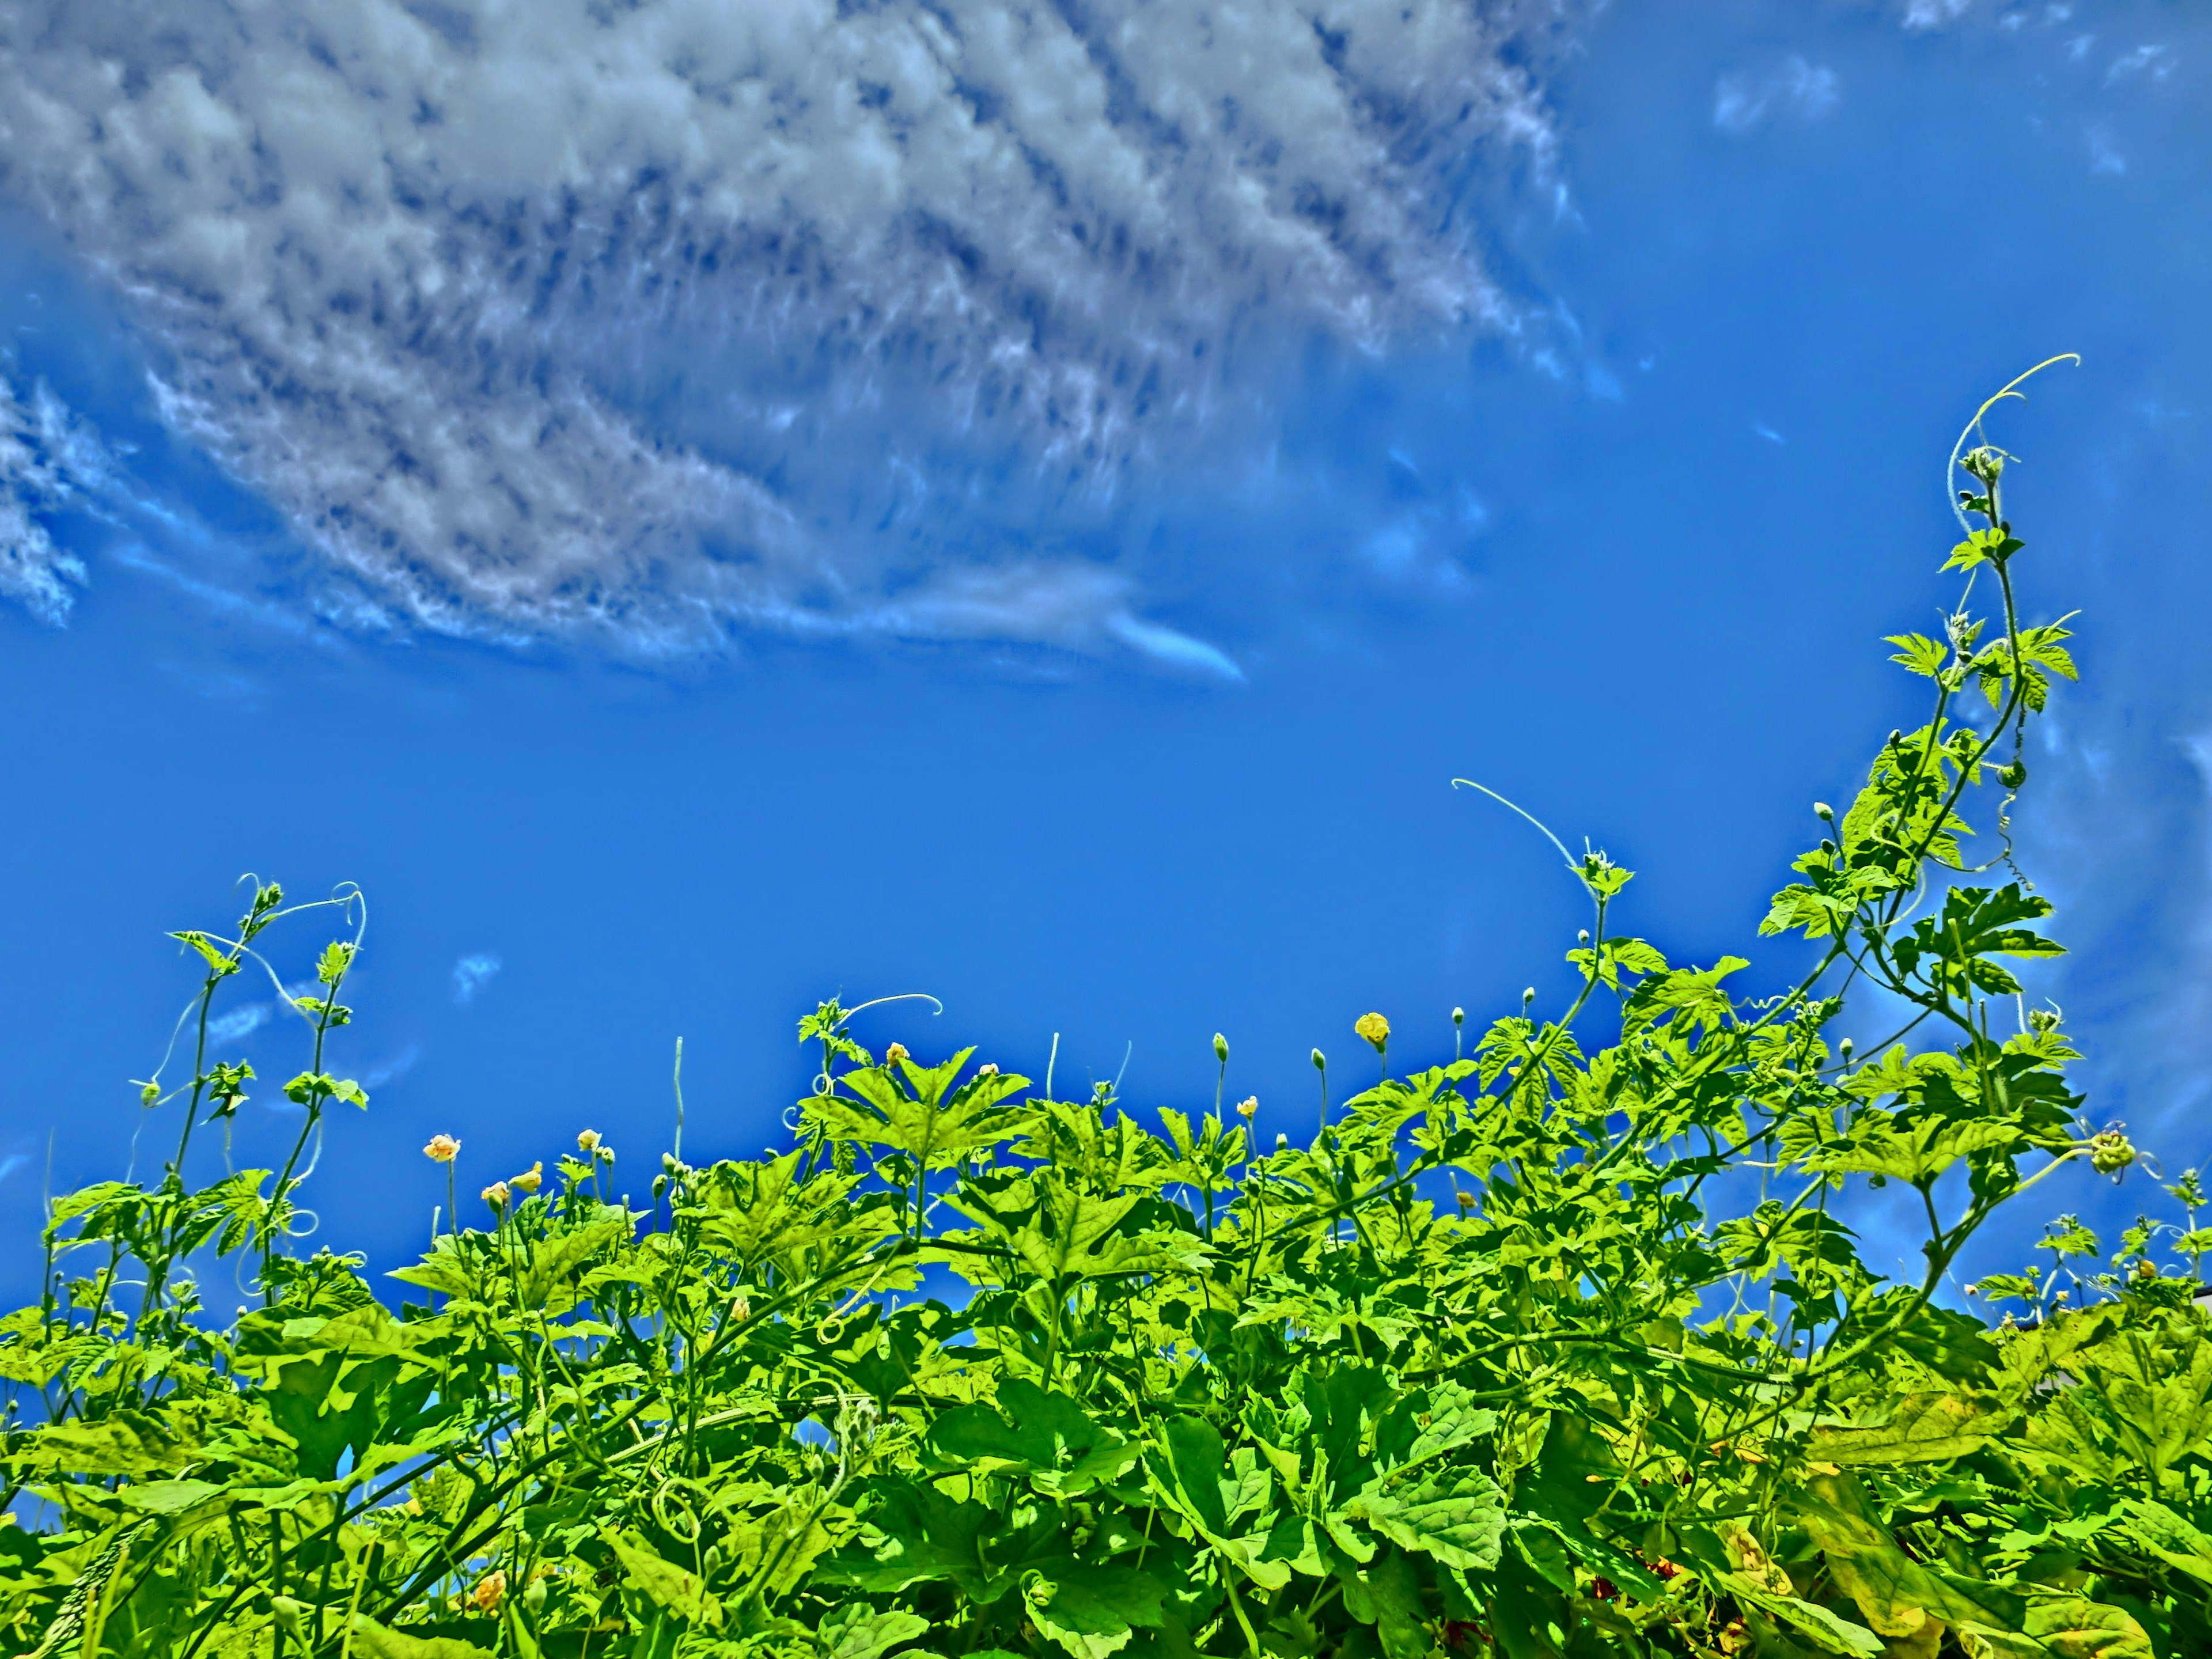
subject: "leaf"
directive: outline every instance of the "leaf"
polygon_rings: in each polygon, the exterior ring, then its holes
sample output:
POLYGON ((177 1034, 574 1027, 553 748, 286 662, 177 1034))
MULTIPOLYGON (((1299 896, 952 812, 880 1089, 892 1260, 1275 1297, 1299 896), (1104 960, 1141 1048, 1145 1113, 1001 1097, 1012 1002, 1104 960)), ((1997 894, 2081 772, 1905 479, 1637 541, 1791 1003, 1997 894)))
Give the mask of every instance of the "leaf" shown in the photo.
POLYGON ((8 1455, 8 1461, 22 1469, 103 1477, 118 1476, 137 1479, 178 1472, 193 1462, 202 1453, 197 1440, 182 1434, 171 1418, 123 1408, 98 1422, 72 1420, 37 1429, 8 1455))
POLYGON ((904 1152, 927 1170, 951 1169, 980 1150, 1012 1138, 1020 1130, 1019 1115, 1002 1109, 1002 1103, 1028 1085, 1029 1079, 1008 1073, 981 1073, 956 1089, 953 1081, 975 1051, 969 1048, 937 1067, 923 1067, 908 1059, 879 1067, 864 1067, 847 1073, 837 1080, 860 1097, 858 1103, 828 1096, 811 1097, 801 1105, 811 1119, 834 1138, 904 1152))
POLYGON ((1395 1550, 1385 1550, 1371 1566, 1349 1577, 1341 1578, 1346 1609, 1360 1623, 1373 1626, 1386 1659, 1426 1659, 1431 1650, 1419 1579, 1410 1559, 1395 1550))
POLYGON ((1474 1404, 1472 1393, 1456 1383, 1444 1382, 1431 1389, 1426 1401, 1428 1422, 1421 1426, 1404 1460, 1408 1463, 1419 1463, 1462 1448, 1494 1431, 1498 1420, 1496 1412, 1474 1404))
POLYGON ((1149 1574, 1131 1567, 1088 1565, 1065 1559, 1042 1564, 1028 1578, 1023 1595, 1030 1618, 1039 1630, 1078 1659, 1100 1659, 1127 1644, 1136 1626, 1157 1626, 1161 1623, 1164 1586, 1149 1574))
POLYGON ((1848 1466, 1892 1465, 1951 1460, 1972 1454, 2003 1429, 2017 1413, 2013 1408, 1979 1396, 1948 1393, 1909 1395, 1896 1402, 1885 1422, 1875 1425, 1821 1426, 1813 1431, 1805 1454, 1811 1460, 1848 1466))
POLYGON ((1889 636, 1886 641, 1901 647, 1890 659, 1904 665, 1917 675, 1932 678, 1942 666, 1949 653, 1948 647, 1936 640, 1915 633, 1889 636))
POLYGON ((1837 1586, 1851 1597, 1875 1632, 1886 1636, 1911 1636, 1932 1616, 1956 1626, 1970 1624, 1993 1630, 2018 1630, 2025 1616, 2026 1599, 2019 1591, 1983 1581, 1967 1580, 1922 1565, 1906 1557, 1873 1516, 1865 1492, 1852 1476, 1844 1474, 1811 1476, 1790 1501, 1794 1517, 1821 1550, 1837 1586))
POLYGON ((1502 1492, 1488 1476, 1474 1471, 1451 1470, 1437 1474, 1402 1490, 1370 1489, 1353 1500, 1347 1510, 1385 1538, 1407 1550, 1428 1554, 1448 1566, 1464 1571, 1486 1571, 1497 1565, 1505 1529, 1505 1510, 1502 1492))
POLYGON ((823 1620, 817 1637, 825 1659, 876 1659, 892 1648, 928 1632, 929 1621, 915 1613, 902 1611, 878 1612, 857 1602, 840 1607, 823 1620))
POLYGON ((617 1559, 630 1583, 653 1601, 693 1625, 719 1627, 723 1619, 720 1602, 693 1571, 668 1562, 650 1549, 605 1528, 599 1534, 617 1559))
POLYGON ((2018 1628, 2008 1629, 1962 1622, 1955 1630, 1961 1645, 1971 1659, 2012 1659, 2016 1656, 2041 1659, 2157 1659, 2148 1635, 2132 1614, 2120 1608, 2066 1592, 2043 1592, 2034 1595, 2018 1628))
POLYGON ((471 1643, 447 1637, 418 1635, 386 1626, 365 1614, 356 1613, 350 1620, 349 1651, 359 1659, 494 1659, 492 1653, 471 1643))
POLYGON ((118 1495, 125 1507, 147 1514, 173 1515, 228 1493, 230 1487, 199 1480, 185 1479, 135 1484, 124 1487, 118 1495))

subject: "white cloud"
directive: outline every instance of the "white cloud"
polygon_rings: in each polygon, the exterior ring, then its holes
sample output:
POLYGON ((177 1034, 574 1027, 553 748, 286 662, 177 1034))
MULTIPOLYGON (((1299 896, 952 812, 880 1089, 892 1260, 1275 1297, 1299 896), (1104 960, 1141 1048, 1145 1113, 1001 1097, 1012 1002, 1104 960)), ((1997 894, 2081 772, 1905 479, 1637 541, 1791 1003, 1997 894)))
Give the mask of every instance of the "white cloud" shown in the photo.
POLYGON ((457 1006, 466 1007, 471 1005, 479 991, 502 969, 503 963, 499 957, 486 952, 463 956, 454 963, 452 972, 454 988, 453 999, 457 1006))
POLYGON ((241 1006, 210 1020, 206 1034, 210 1041, 221 1043, 234 1042, 258 1030, 269 1021, 273 1012, 271 1006, 265 1003, 253 1003, 241 1006))
POLYGON ((1724 75, 1716 85, 1713 120, 1718 130, 1736 137, 1747 134, 1783 115, 1807 124, 1821 119, 1832 112, 1840 101, 1840 79, 1834 70, 1793 54, 1772 70, 1761 76, 1724 75))
POLYGON ((493 637, 603 631, 642 648, 684 649, 747 627, 814 635, 1013 638, 1090 648, 1167 637, 1133 617, 1128 582, 1080 561, 943 552, 947 495, 1000 483, 1097 508, 1130 473, 1265 393, 1237 364, 1255 336, 1319 329, 1370 351, 1395 339, 1516 324, 1482 264, 1459 186, 1487 152, 1512 152, 1544 176, 1554 147, 1539 82, 1564 31, 1564 9, 1425 0, 1261 0, 1234 9, 1101 3, 1029 10, 994 0, 739 7, 716 0, 438 6, 389 0, 172 0, 155 30, 127 0, 46 0, 0 23, 0 190, 38 210, 125 299, 161 354, 154 388, 162 418, 281 508, 299 536, 419 625, 493 637), (675 433, 659 404, 701 379, 740 389, 675 433), (832 512, 793 478, 833 477, 853 500, 832 512))
POLYGON ((2152 81, 2162 82, 2172 75, 2172 63, 2169 49, 2161 44, 2146 44, 2117 56, 2108 69, 2106 79, 2107 84, 2141 75, 2148 75, 2152 81))
POLYGON ((76 418, 42 380, 35 385, 27 405, 4 377, 0 377, 0 594, 21 603, 39 618, 57 625, 64 622, 74 602, 71 586, 83 583, 85 574, 82 561, 53 543, 48 522, 54 514, 70 508, 96 510, 93 500, 109 481, 112 466, 106 451, 91 429, 76 418))
POLYGON ((1922 30, 1941 27, 1956 21, 1972 9, 1973 0, 1905 0, 1902 21, 1908 29, 1922 30))

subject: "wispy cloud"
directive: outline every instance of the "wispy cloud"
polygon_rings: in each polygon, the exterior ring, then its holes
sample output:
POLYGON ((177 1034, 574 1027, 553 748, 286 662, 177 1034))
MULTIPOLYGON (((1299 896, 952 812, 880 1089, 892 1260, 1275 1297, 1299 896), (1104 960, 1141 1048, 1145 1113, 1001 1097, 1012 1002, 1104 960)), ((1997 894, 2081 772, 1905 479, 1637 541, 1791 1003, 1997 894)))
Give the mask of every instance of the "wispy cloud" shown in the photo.
POLYGON ((1255 338, 1326 334, 1357 349, 1523 323, 1488 270, 1458 189, 1469 166, 1514 162, 1550 195, 1546 68, 1571 41, 1574 9, 1416 0, 1259 0, 1244 7, 1020 7, 996 0, 789 9, 681 0, 461 9, 374 0, 339 7, 173 0, 155 32, 127 0, 44 0, 0 35, 1 188, 45 216, 117 289, 159 346, 161 419, 276 505, 299 536, 411 625, 503 639, 567 631, 653 652, 691 649, 754 628, 815 637, 1002 638, 1205 660, 1152 619, 1130 583, 963 524, 963 506, 1007 494, 1103 513, 1133 470, 1266 407, 1266 389, 1231 366, 1255 338), (671 386, 729 388, 687 424, 671 386))
POLYGON ((454 963, 452 972, 453 985, 453 1000, 457 1005, 465 1008, 471 1005, 481 989, 502 969, 503 963, 496 955, 479 953, 462 957, 454 963))
POLYGON ((5 377, 0 377, 0 595, 17 601, 42 620, 57 626, 64 623, 74 603, 72 589, 86 580, 82 561, 54 543, 50 528, 53 516, 72 509, 94 511, 110 479, 112 461, 92 428, 77 419, 42 380, 35 384, 27 404, 5 377))
POLYGON ((271 1004, 254 1003, 241 1006, 210 1019, 206 1031, 210 1040, 221 1043, 236 1042, 257 1030, 268 1023, 274 1011, 271 1004))
POLYGON ((1908 29, 1924 30, 1941 27, 1958 21, 1973 9, 1974 0, 1905 0, 1902 14, 1903 25, 1908 29))
POLYGON ((1754 422, 1751 429, 1756 436, 1777 446, 1787 446, 1787 438, 1763 422, 1754 422))
POLYGON ((1834 70, 1814 64, 1802 56, 1792 55, 1774 69, 1759 76, 1730 75, 1722 76, 1716 85, 1713 120, 1717 129, 1733 136, 1745 136, 1774 119, 1785 117, 1805 124, 1818 121, 1831 113, 1841 101, 1841 80, 1834 70))
POLYGON ((2171 76, 2173 65, 2170 49, 2163 44, 2146 44, 2118 55, 2108 68, 2106 78, 2107 85, 2142 75, 2153 81, 2164 81, 2171 76))

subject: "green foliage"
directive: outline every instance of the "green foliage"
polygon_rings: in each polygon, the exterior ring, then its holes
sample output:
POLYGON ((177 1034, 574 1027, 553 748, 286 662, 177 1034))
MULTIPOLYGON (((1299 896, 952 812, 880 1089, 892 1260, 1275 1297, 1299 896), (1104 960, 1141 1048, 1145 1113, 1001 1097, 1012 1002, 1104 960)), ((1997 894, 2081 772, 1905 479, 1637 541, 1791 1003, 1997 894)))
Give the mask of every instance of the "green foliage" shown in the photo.
MULTIPOLYGON (((1996 1211, 2070 1163, 2118 1176, 2136 1157, 2123 1135, 2082 1123, 2057 1015, 2026 1012, 2014 963, 2054 954, 2048 905, 2010 866, 1966 860, 1971 792, 2021 786, 2021 733, 2068 662, 2058 630, 2018 622, 1998 451, 1967 453, 1974 528, 1952 562, 1999 586, 1998 638, 1960 609, 1942 642, 1901 635, 1899 660, 1935 684, 1930 718, 1881 745, 1859 794, 1775 901, 1763 931, 1808 939, 1800 981, 1764 999, 1731 989, 1744 960, 1680 965, 1611 925, 1631 874, 1595 852, 1569 865, 1592 903, 1570 1007, 1500 1017, 1453 1062, 1382 1081, 1337 1107, 1308 1146, 1255 1146, 1249 1110, 1163 1111, 1156 1136, 1104 1088, 1070 1103, 960 1050, 938 1065, 862 1048, 836 1003, 800 1022, 823 1061, 788 1148, 694 1169, 666 1156, 643 1210, 606 1196, 615 1152, 598 1138, 484 1188, 479 1226, 452 1218, 457 1147, 441 1138, 445 1226, 381 1301, 353 1258, 295 1248, 295 1192, 330 1104, 368 1102, 325 1064, 355 943, 334 943, 293 1009, 312 1032, 300 1139, 281 1167, 189 1183, 193 1127, 230 1123, 252 1073, 208 1051, 212 1000, 287 908, 261 887, 235 937, 178 933, 203 974, 191 1081, 140 1085, 144 1104, 180 1118, 175 1157, 154 1186, 108 1182, 52 1202, 42 1300, 0 1321, 0 1371, 20 1399, 0 1459, 22 1526, 0 1527, 0 1627, 39 1659, 690 1659, 691 1656, 1381 1658, 1740 1654, 2136 1659, 2212 1651, 2212 1332, 2197 1303, 2204 1195, 2193 1172, 2168 1186, 2186 1221, 2138 1224, 2114 1257, 2072 1217, 2054 1223, 2044 1265, 1970 1288, 2016 1310, 1995 1326, 1937 1304, 1954 1261, 1996 1211), (1927 1222, 1920 1276, 1893 1283, 1863 1259, 1850 1216, 1857 1193, 1909 1188, 1927 1222), (1861 1058, 1827 1035, 1857 981, 1907 1011, 1904 1029, 1861 1058), (254 1274, 261 1306, 221 1327, 199 1310, 191 1268, 233 1260, 254 1274), (1991 703, 1985 730, 1954 706, 1970 686, 1991 703)), ((1365 1015, 1356 1032, 1387 1060, 1388 1021, 1365 1015)), ((359 896, 333 901, 358 938, 359 896)))

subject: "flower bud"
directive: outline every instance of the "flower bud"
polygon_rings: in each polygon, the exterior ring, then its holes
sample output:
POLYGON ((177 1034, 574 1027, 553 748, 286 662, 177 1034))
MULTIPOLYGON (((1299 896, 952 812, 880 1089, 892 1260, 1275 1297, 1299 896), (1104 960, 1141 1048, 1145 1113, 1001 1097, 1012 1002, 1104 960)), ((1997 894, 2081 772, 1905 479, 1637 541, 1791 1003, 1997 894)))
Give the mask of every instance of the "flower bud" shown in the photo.
POLYGON ((541 1160, 533 1163, 530 1170, 510 1178, 508 1184, 513 1188, 526 1194, 536 1194, 542 1183, 543 1164, 541 1160))
POLYGON ((1311 1061, 1317 1071, 1325 1071, 1327 1063, 1325 1054, 1316 1047, 1311 1050, 1311 1061))
POLYGON ((534 1614, 542 1611, 547 1596, 546 1579, 541 1576, 532 1578, 521 1594, 521 1601, 526 1609, 534 1614))
POLYGON ((510 1198, 510 1189, 505 1182, 495 1182, 482 1190, 480 1196, 489 1206, 495 1210, 503 1209, 510 1198))
POLYGON ((424 1155, 436 1162, 451 1163, 456 1156, 461 1144, 459 1139, 446 1133, 438 1133, 423 1148, 424 1155))
POLYGON ((2130 1142, 2118 1128, 2110 1128, 2093 1136, 2088 1143, 2092 1166, 2100 1174, 2118 1174, 2134 1163, 2137 1155, 2130 1142))
POLYGON ((1817 817, 1825 822, 1832 822, 1833 817, 1832 809, 1827 803, 1816 800, 1814 804, 1814 810, 1817 817))
POLYGON ((587 1128, 578 1134, 576 1143, 579 1151, 587 1154, 594 1153, 600 1145, 601 1138, 597 1131, 587 1128))
POLYGON ((1289 1138, 1286 1133, 1279 1132, 1275 1143, 1276 1151, 1279 1152, 1287 1150, 1289 1146, 1289 1138))
POLYGON ((885 1052, 884 1065, 888 1066, 906 1060, 909 1056, 909 1052, 902 1042, 893 1042, 885 1052))
POLYGON ((1217 1031, 1212 1037, 1212 1048, 1218 1061, 1225 1065, 1229 1055, 1229 1045, 1224 1035, 1217 1031))
POLYGON ((1466 1016, 1464 1007, 1455 1006, 1451 1012, 1451 1018, 1455 1029, 1463 1026, 1466 1016))
POLYGON ((1531 986, 1524 988, 1522 998, 1524 1013, 1535 999, 1538 992, 1531 986))
POLYGON ((1380 1054, 1383 1052, 1390 1034, 1390 1028, 1386 1018, 1380 1013, 1371 1012, 1362 1016, 1354 1023, 1354 1031, 1380 1054))
POLYGON ((977 1073, 978 1077, 997 1075, 1000 1068, 996 1062, 985 1062, 978 1067, 977 1073))

